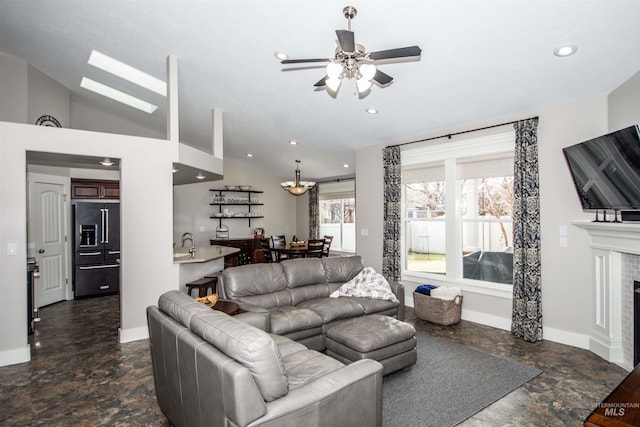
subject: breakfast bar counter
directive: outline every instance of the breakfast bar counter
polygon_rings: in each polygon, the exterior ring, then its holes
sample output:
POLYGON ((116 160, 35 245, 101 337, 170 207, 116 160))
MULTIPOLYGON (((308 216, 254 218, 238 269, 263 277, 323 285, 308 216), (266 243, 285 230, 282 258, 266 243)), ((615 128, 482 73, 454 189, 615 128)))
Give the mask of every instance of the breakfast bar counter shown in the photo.
POLYGON ((174 264, 182 264, 203 263, 222 258, 240 252, 240 249, 232 247, 216 245, 204 246, 196 248, 194 256, 192 258, 188 248, 178 248, 174 249, 173 259, 174 264))
POLYGON ((196 247, 195 253, 192 258, 187 247, 174 248, 173 262, 179 270, 179 281, 180 290, 186 292, 186 284, 212 274, 222 271, 224 268, 225 257, 236 254, 241 250, 237 248, 218 245, 196 247))

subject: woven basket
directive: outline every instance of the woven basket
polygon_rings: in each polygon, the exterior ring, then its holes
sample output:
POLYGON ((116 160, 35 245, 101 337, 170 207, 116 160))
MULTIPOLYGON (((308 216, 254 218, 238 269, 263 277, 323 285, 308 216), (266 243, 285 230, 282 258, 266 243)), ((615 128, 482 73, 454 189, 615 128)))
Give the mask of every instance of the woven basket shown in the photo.
POLYGON ((436 298, 416 292, 413 293, 414 305, 414 313, 417 318, 441 325, 450 325, 458 323, 461 318, 462 296, 457 296, 452 300, 447 300, 436 298))

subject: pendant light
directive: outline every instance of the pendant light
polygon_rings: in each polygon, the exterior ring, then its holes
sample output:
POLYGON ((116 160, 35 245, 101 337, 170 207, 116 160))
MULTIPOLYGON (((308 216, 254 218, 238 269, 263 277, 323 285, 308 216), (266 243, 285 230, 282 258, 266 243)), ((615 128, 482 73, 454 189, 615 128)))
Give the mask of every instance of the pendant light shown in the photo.
POLYGON ((295 181, 287 181, 280 184, 283 190, 290 192, 289 193, 297 196, 305 193, 308 189, 312 188, 315 184, 315 182, 309 181, 301 181, 300 176, 300 171, 299 166, 300 160, 295 160, 297 164, 295 175, 295 181))

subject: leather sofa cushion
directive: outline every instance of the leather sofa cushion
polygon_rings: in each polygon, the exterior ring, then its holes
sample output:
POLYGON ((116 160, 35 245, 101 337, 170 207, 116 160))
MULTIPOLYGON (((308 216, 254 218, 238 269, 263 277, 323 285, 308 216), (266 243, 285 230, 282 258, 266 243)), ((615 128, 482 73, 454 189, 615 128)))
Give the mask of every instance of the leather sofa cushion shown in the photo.
POLYGON ((289 289, 289 293, 291 297, 291 305, 297 305, 301 302, 312 299, 325 297, 329 297, 329 287, 324 283, 320 284, 316 284, 298 287, 289 289))
POLYGON ((293 390, 309 382, 322 377, 330 373, 343 367, 343 363, 335 359, 314 350, 306 350, 288 354, 283 359, 288 380, 289 389, 293 390))
POLYGON ((269 334, 259 329, 244 323, 225 314, 210 309, 208 313, 196 313, 191 319, 191 330, 231 358, 248 369, 252 376, 264 400, 268 402, 280 398, 288 393, 288 386, 283 363, 278 347, 269 334))
POLYGON ((262 263, 239 266, 223 270, 221 278, 221 284, 224 289, 224 294, 225 298, 234 299, 241 299, 243 297, 266 294, 286 290, 286 281, 281 266, 277 263, 262 263))
POLYGON ((283 359, 290 354, 301 351, 307 350, 307 347, 293 340, 283 336, 274 334, 269 334, 274 341, 278 348, 281 356, 283 359))
POLYGON ((295 331, 311 329, 316 327, 320 327, 323 323, 323 319, 320 315, 313 311, 305 308, 290 306, 282 306, 270 309, 270 318, 271 332, 275 334, 282 335, 295 331))
POLYGON ((345 298, 341 297, 337 298, 327 298, 317 298, 299 303, 296 307, 309 309, 318 314, 322 319, 324 323, 328 323, 334 320, 363 316, 365 312, 363 307, 351 298, 345 298))
POLYGON ((159 297, 158 306, 162 311, 184 326, 189 327, 192 316, 196 313, 212 311, 210 307, 205 306, 186 294, 177 290, 176 290, 166 292, 159 297))
POLYGON ((371 298, 361 297, 343 297, 348 298, 361 305, 364 309, 365 314, 372 314, 386 311, 391 310, 396 310, 400 303, 387 300, 383 300, 371 298))
POLYGON ((280 265, 285 276, 288 288, 295 288, 301 286, 320 284, 324 284, 326 281, 324 268, 320 258, 305 258, 307 259, 286 260, 281 262, 280 265))
POLYGON ((326 281, 329 283, 344 283, 350 280, 358 274, 364 267, 361 256, 355 255, 354 256, 342 257, 325 257, 321 258, 323 264, 325 269, 326 281))

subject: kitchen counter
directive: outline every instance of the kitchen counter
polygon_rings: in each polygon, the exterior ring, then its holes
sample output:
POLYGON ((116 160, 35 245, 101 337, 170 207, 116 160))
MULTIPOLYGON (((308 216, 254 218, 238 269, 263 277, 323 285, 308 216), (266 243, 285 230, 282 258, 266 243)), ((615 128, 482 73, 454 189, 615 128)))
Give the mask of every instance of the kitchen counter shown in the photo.
POLYGON ((173 256, 174 264, 183 264, 204 263, 223 258, 226 256, 238 253, 241 249, 225 246, 213 245, 211 246, 207 246, 197 247, 193 258, 190 256, 189 249, 185 247, 175 248, 173 256))

